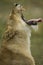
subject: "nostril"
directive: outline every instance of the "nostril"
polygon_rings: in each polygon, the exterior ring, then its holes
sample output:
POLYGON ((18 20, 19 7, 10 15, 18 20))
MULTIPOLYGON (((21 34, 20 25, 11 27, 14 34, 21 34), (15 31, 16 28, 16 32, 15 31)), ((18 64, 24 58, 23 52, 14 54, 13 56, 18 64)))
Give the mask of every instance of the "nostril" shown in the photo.
POLYGON ((15 6, 19 5, 17 4, 16 2, 15 6))
POLYGON ((20 5, 18 3, 14 3, 15 7, 16 6, 20 5))

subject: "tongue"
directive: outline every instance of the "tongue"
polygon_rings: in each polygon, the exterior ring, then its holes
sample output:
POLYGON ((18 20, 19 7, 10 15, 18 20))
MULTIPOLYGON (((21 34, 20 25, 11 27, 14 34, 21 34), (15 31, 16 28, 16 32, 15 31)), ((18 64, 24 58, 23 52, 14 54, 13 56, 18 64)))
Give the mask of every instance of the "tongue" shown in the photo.
POLYGON ((38 18, 36 22, 43 22, 42 18, 39 18, 39 20, 38 18))

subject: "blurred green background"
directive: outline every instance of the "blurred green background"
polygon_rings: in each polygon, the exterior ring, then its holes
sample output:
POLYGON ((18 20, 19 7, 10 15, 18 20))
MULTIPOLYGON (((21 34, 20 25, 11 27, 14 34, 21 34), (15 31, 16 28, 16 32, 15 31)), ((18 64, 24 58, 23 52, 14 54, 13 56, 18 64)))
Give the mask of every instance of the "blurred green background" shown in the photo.
MULTIPOLYGON (((25 18, 29 19, 36 18, 43 18, 43 0, 0 0, 0 44, 1 44, 2 39, 2 35, 5 29, 6 25, 5 25, 7 21, 7 19, 11 10, 11 9, 13 5, 13 3, 19 3, 23 5, 25 7, 26 11, 24 13, 25 18)), ((40 24, 39 22, 39 30, 36 32, 32 31, 31 42, 31 48, 32 54, 34 57, 36 64, 37 65, 43 65, 43 23, 40 24)), ((0 46, 1 46, 2 45, 0 45, 0 46)))

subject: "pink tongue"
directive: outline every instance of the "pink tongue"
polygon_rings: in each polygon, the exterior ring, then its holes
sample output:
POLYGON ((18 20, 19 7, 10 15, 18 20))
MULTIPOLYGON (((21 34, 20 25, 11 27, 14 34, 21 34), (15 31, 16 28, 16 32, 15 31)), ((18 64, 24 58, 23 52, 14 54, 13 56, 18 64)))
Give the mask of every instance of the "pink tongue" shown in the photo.
POLYGON ((43 22, 42 18, 40 18, 36 21, 40 22, 43 22))

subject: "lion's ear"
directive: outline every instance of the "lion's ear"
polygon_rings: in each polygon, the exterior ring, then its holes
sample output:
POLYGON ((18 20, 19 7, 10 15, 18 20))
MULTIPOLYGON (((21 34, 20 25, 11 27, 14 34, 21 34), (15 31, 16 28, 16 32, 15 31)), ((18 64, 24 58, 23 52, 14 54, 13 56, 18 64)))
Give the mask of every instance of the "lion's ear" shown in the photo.
POLYGON ((33 26, 32 24, 31 26, 34 31, 38 31, 38 25, 33 26))

